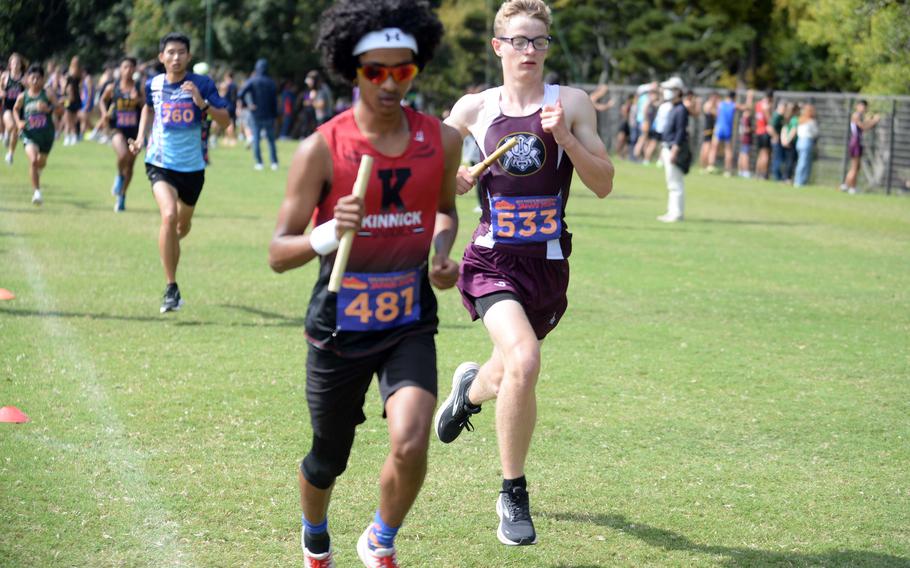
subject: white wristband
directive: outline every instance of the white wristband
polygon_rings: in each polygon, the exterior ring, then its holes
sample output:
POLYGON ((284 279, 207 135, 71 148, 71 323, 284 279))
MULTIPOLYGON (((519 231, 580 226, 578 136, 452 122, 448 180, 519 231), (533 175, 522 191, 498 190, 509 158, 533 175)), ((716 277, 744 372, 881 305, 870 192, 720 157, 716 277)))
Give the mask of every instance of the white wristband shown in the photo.
POLYGON ((312 248, 317 254, 323 256, 333 252, 339 247, 339 240, 336 234, 336 219, 331 220, 313 228, 309 236, 309 241, 312 248))

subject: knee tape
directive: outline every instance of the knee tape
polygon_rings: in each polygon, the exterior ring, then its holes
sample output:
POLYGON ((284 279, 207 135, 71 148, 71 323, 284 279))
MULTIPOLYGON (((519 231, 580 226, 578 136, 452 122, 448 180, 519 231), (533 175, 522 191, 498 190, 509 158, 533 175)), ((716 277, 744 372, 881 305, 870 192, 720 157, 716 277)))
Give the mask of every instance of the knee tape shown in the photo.
POLYGON ((331 487, 337 477, 345 471, 353 442, 354 432, 352 428, 350 432, 336 437, 330 440, 314 435, 312 448, 301 464, 301 470, 306 480, 318 489, 327 489, 331 487))

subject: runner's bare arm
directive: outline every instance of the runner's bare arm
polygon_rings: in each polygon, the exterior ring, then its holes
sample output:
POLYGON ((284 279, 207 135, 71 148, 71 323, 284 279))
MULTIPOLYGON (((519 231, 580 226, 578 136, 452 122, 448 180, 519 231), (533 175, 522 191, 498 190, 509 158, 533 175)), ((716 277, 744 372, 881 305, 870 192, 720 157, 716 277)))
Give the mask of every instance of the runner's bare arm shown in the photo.
POLYGON ((154 108, 147 104, 144 105, 140 115, 137 138, 134 140, 128 140, 129 149, 134 155, 138 155, 144 146, 145 137, 150 124, 154 119, 154 108))
MULTIPOLYGON (((323 192, 332 183, 332 160, 329 148, 321 134, 315 132, 301 143, 295 153, 290 165, 285 197, 280 208, 277 223, 269 249, 269 265, 274 271, 280 273, 304 265, 318 256, 310 243, 310 235, 304 233, 323 192)), ((334 212, 336 238, 340 240, 345 231, 359 229, 363 214, 363 201, 351 195, 346 195, 338 200, 334 212)))
POLYGON ((112 82, 112 84, 107 85, 99 98, 99 106, 101 113, 101 120, 104 121, 110 118, 110 109, 109 105, 112 99, 114 86, 112 82))
POLYGON ((435 252, 432 258, 429 274, 430 281, 437 289, 444 289, 451 288, 456 283, 458 275, 458 263, 449 257, 451 252, 458 229, 458 217, 455 203, 456 187, 456 174, 460 166, 462 137, 455 128, 442 125, 442 139, 445 155, 445 166, 435 227, 433 241, 435 252))
POLYGON ((614 166, 597 131, 596 112, 589 98, 585 92, 575 88, 560 86, 560 99, 556 105, 545 105, 541 112, 541 122, 545 131, 552 132, 556 141, 569 156, 582 182, 598 197, 605 198, 613 189, 614 166))
MULTIPOLYGON (((445 119, 444 124, 450 126, 458 131, 463 138, 469 134, 469 128, 477 119, 482 109, 483 103, 483 95, 478 93, 465 95, 454 105, 449 116, 445 119)), ((470 173, 467 167, 461 166, 457 170, 455 191, 458 196, 467 193, 476 184, 476 179, 470 173)))
POLYGON ((21 93, 17 98, 14 104, 13 113, 13 117, 19 131, 24 130, 26 125, 25 121, 21 118, 22 114, 22 109, 24 102, 24 93, 21 93))

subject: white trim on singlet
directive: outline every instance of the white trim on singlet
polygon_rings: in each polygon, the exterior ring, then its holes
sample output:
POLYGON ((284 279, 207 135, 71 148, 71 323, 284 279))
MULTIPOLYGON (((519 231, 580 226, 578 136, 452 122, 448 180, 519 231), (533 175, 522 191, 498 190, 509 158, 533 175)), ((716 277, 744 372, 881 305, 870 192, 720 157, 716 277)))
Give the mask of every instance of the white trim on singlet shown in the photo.
MULTIPOLYGON (((484 141, 488 128, 496 118, 503 114, 500 105, 502 87, 493 87, 482 92, 483 100, 482 112, 477 121, 467 129, 478 143, 483 159, 488 155, 484 147, 484 141)), ((555 104, 559 98, 559 85, 551 84, 544 84, 544 94, 541 106, 555 104)), ((563 148, 558 146, 557 169, 561 163, 564 152, 563 148)))

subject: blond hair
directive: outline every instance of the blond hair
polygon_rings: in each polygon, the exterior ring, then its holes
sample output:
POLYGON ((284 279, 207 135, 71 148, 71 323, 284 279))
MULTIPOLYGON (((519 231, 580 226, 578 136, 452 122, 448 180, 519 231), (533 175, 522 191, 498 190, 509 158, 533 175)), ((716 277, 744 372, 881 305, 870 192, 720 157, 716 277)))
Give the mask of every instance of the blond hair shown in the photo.
POLYGON ((816 110, 814 105, 810 104, 807 104, 803 106, 801 114, 799 118, 799 123, 803 123, 807 122, 816 118, 816 110))
POLYGON ((510 18, 519 15, 523 15, 541 21, 546 27, 548 31, 551 24, 551 12, 549 7, 541 0, 506 0, 500 7, 496 14, 494 21, 494 33, 498 36, 502 34, 510 18))

